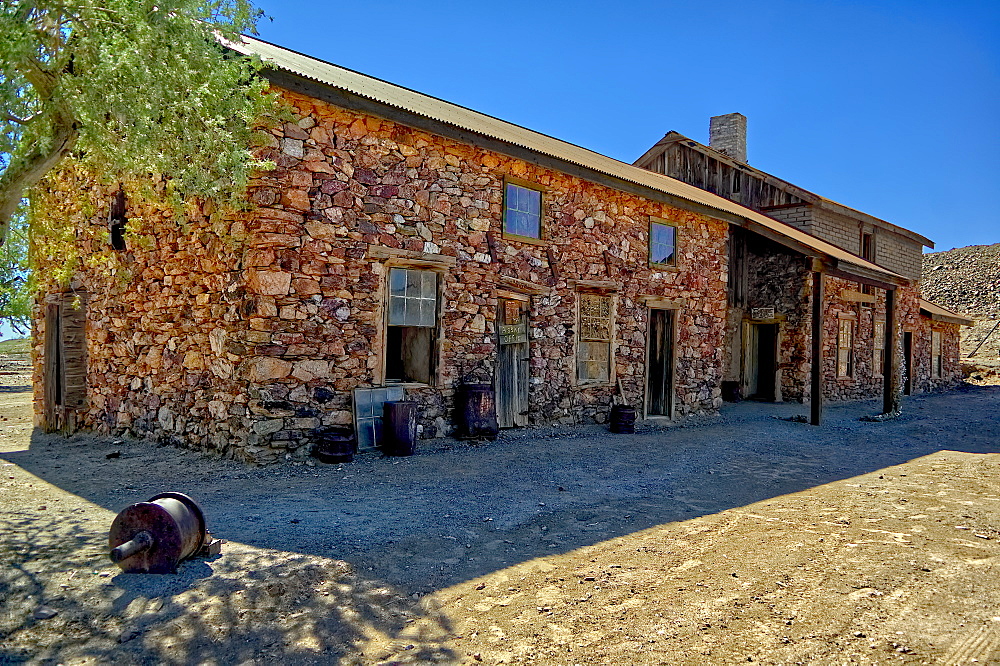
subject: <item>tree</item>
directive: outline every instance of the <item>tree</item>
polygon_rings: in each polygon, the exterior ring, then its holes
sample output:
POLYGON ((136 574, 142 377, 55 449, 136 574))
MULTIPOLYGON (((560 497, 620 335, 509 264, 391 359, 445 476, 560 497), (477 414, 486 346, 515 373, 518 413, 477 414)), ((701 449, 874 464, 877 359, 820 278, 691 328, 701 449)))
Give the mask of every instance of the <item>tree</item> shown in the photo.
POLYGON ((19 209, 11 218, 6 240, 0 248, 0 321, 6 321, 15 332, 22 335, 29 332, 31 327, 32 290, 29 283, 28 236, 28 225, 26 211, 19 209))
POLYGON ((273 98, 263 93, 266 83, 254 75, 261 64, 227 50, 217 38, 236 40, 241 32, 253 33, 257 14, 248 0, 0 0, 0 226, 6 227, 28 191, 69 153, 113 182, 156 174, 169 177, 170 193, 177 201, 189 196, 206 197, 226 206, 240 202, 250 169, 261 166, 250 153, 254 123, 272 110, 273 98))

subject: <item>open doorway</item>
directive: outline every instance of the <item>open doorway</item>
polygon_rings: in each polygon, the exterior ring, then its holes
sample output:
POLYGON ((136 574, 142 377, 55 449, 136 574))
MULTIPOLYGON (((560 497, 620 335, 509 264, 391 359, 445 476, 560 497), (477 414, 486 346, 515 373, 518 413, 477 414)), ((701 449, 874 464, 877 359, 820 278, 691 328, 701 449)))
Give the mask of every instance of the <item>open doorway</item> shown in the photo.
POLYGON ((745 322, 744 327, 742 356, 743 360, 742 375, 742 385, 743 396, 747 399, 766 401, 780 401, 780 389, 778 381, 778 323, 745 322))
POLYGON ((673 406, 674 330, 674 311, 665 309, 649 309, 649 324, 647 376, 647 399, 646 412, 647 416, 661 416, 672 417, 673 406))

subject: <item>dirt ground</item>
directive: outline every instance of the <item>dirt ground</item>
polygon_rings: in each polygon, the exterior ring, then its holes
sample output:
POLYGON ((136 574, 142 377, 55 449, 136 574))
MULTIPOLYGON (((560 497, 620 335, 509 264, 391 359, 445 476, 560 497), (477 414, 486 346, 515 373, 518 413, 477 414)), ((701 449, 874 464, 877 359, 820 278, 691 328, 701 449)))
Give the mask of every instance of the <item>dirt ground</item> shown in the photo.
POLYGON ((1000 386, 987 386, 907 399, 901 418, 879 424, 857 420, 878 410, 872 401, 830 406, 819 429, 785 419, 805 411, 801 405, 728 405, 721 415, 670 427, 644 427, 635 436, 612 436, 599 427, 519 430, 483 446, 441 440, 422 442, 417 455, 403 460, 363 454, 351 464, 255 468, 148 443, 79 436, 67 439, 32 432, 27 387, 0 387, 0 663, 77 664, 732 664, 931 664, 1000 664, 1000 386), (107 559, 107 531, 117 511, 165 490, 186 492, 200 502, 216 535, 227 540, 221 556, 184 562, 176 575, 125 575, 107 559))

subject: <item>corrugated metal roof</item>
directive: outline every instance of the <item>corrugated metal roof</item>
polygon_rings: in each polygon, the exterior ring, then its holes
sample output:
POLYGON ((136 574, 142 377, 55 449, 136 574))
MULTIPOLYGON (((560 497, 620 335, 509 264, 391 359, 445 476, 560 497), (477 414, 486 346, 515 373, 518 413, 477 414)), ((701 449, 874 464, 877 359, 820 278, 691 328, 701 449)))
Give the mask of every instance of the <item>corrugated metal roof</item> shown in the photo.
POLYGON ((960 320, 963 325, 973 325, 976 321, 962 314, 956 313, 928 300, 920 298, 920 309, 932 315, 936 315, 954 320, 960 320))
POLYGON ((639 168, 575 145, 463 107, 244 35, 242 44, 226 42, 227 46, 241 53, 258 55, 270 66, 416 114, 510 144, 565 161, 626 181, 644 186, 749 220, 834 259, 897 279, 905 278, 802 231, 726 199, 664 175, 639 168))

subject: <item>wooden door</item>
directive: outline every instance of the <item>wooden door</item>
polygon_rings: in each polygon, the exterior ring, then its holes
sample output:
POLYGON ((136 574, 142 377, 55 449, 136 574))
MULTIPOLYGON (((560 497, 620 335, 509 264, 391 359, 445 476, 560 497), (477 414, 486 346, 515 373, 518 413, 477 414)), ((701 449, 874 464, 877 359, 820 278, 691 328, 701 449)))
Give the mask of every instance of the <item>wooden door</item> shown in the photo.
POLYGON ((496 398, 498 422, 501 428, 507 428, 527 425, 529 366, 529 355, 527 303, 511 299, 499 299, 498 332, 499 347, 496 374, 496 398))
POLYGON ((45 430, 50 432, 59 431, 69 433, 76 430, 78 412, 85 406, 87 393, 86 332, 86 294, 62 294, 50 299, 46 306, 44 340, 44 369, 43 382, 45 430))
POLYGON ((673 400, 673 344, 674 314, 672 310, 650 309, 649 314, 647 390, 647 415, 656 416, 672 416, 673 400))

